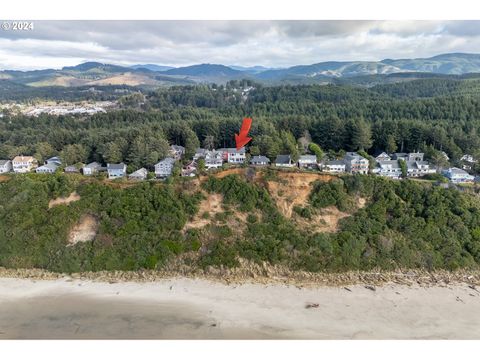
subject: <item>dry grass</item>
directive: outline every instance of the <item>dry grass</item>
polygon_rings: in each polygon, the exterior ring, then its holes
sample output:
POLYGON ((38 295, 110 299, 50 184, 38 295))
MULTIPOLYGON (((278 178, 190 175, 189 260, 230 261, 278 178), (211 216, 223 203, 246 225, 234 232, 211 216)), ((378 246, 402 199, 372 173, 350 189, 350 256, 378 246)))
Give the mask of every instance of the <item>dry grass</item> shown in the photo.
POLYGON ((72 192, 68 197, 61 197, 54 199, 50 200, 48 207, 49 209, 55 206, 62 204, 67 204, 67 205, 72 202, 80 200, 82 198, 76 192, 72 192))
POLYGON ((75 226, 71 229, 68 240, 70 245, 74 245, 80 242, 87 242, 92 241, 95 237, 97 233, 98 229, 98 220, 93 216, 88 214, 83 216, 75 226))

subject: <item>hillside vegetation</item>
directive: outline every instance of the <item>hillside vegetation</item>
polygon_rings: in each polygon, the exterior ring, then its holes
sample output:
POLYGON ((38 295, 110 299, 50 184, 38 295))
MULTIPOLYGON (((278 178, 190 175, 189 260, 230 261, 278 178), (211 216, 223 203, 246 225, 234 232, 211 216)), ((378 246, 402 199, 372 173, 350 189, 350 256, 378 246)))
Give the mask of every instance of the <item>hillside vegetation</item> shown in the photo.
POLYGON ((120 187, 98 180, 66 175, 44 175, 32 174, 8 177, 0 183, 0 266, 11 268, 39 268, 60 272, 114 270, 162 269, 173 263, 180 263, 191 268, 238 267, 243 259, 255 262, 286 266, 293 270, 320 271, 340 271, 377 268, 389 270, 400 268, 442 269, 477 268, 480 263, 480 209, 477 196, 416 181, 394 181, 368 176, 349 176, 327 179, 318 179, 299 184, 299 188, 308 188, 308 194, 302 202, 295 205, 292 214, 286 214, 280 206, 290 193, 272 192, 264 183, 283 183, 296 174, 265 170, 252 175, 246 172, 224 176, 210 176, 198 181, 178 179, 165 183, 143 183, 120 187), (326 209, 341 212, 336 229, 323 225, 320 220, 326 209), (87 218, 86 230, 94 233, 93 239, 86 237, 72 242, 72 232, 76 236, 87 218), (73 201, 57 201, 50 207, 51 201, 75 192, 73 201), (204 207, 209 197, 217 202, 213 207, 204 207))

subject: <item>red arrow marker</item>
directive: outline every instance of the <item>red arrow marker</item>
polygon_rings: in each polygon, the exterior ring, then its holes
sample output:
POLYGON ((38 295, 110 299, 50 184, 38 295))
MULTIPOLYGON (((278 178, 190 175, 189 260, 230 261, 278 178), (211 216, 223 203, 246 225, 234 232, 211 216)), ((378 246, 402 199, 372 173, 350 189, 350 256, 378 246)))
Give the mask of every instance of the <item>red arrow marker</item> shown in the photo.
POLYGON ((244 118, 243 121, 239 134, 235 134, 236 148, 238 150, 246 145, 252 138, 248 136, 249 131, 251 126, 252 120, 251 118, 244 118))

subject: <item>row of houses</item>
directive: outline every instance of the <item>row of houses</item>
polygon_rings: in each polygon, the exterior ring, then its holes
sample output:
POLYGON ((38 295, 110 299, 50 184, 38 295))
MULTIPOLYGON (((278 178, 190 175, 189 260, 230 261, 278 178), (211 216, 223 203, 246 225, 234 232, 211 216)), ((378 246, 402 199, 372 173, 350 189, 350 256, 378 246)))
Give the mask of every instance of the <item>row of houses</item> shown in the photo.
MULTIPOLYGON (((63 169, 67 173, 82 173, 87 176, 95 175, 99 173, 106 172, 109 179, 123 178, 127 177, 133 180, 143 180, 147 178, 148 174, 148 170, 144 168, 140 168, 127 176, 127 166, 123 163, 109 163, 105 166, 97 162, 92 162, 83 166, 79 167, 73 165, 67 166, 63 169)), ((0 173, 6 173, 10 172, 21 173, 26 173, 34 171, 37 173, 55 173, 62 165, 62 160, 57 156, 47 159, 44 164, 39 166, 38 160, 31 156, 25 156, 17 156, 12 160, 0 160, 0 173)), ((172 145, 170 149, 170 156, 158 162, 155 166, 155 177, 160 178, 165 178, 171 175, 176 161, 181 159, 185 152, 184 147, 172 145)))
MULTIPOLYGON (((402 178, 402 168, 400 160, 405 163, 407 177, 419 177, 438 172, 424 159, 424 153, 418 152, 388 154, 384 152, 375 156, 375 167, 370 171, 370 161, 356 152, 347 152, 343 158, 328 161, 318 162, 315 155, 301 155, 297 161, 293 161, 291 155, 286 154, 278 155, 272 163, 268 157, 261 155, 251 157, 250 162, 251 166, 266 166, 273 165, 277 167, 290 168, 296 167, 311 169, 318 169, 325 172, 334 173, 366 174, 370 173, 394 179, 402 178)), ((245 148, 238 149, 234 148, 224 148, 210 150, 199 148, 195 151, 194 158, 181 169, 181 176, 196 176, 199 160, 203 159, 206 170, 220 168, 224 163, 239 164, 246 164, 247 156, 245 148)), ((106 172, 109 179, 128 178, 134 180, 145 180, 149 174, 147 169, 141 168, 127 175, 127 166, 123 163, 108 163, 105 167, 96 161, 79 168, 72 166, 65 166, 64 171, 68 173, 81 172, 88 177, 101 172, 106 172)), ((0 173, 10 172, 23 173, 34 171, 38 173, 54 173, 63 164, 59 157, 48 158, 43 165, 39 166, 37 160, 31 156, 18 156, 11 160, 0 160, 0 173)), ((158 162, 154 167, 155 177, 162 179, 171 175, 176 162, 182 159, 185 153, 185 148, 177 145, 172 145, 170 149, 170 156, 158 162)), ((456 168, 449 168, 441 173, 453 183, 473 182, 475 178, 462 169, 456 168)))

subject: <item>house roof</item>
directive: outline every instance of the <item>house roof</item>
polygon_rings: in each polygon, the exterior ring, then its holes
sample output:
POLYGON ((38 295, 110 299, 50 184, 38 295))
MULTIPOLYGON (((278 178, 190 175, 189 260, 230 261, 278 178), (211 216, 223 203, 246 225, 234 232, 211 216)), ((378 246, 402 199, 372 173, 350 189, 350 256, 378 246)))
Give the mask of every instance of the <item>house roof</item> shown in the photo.
POLYGON ((124 170, 126 166, 124 163, 114 164, 107 163, 107 170, 124 170))
POLYGON ((131 177, 142 176, 146 176, 148 173, 147 169, 143 168, 141 168, 128 175, 131 177))
POLYGON ((269 163, 270 161, 270 159, 268 157, 264 156, 253 156, 251 160, 252 163, 269 163))
POLYGON ((178 145, 171 145, 171 149, 178 151, 183 151, 181 152, 185 151, 185 147, 178 145))
POLYGON ((175 163, 175 159, 171 157, 168 157, 158 162, 155 166, 157 165, 164 164, 171 164, 175 163))
POLYGON ((5 165, 9 162, 11 161, 9 160, 0 160, 0 166, 4 166, 5 165))
POLYGON ((246 152, 245 147, 243 147, 237 150, 236 148, 223 148, 217 150, 219 151, 231 153, 240 154, 244 154, 246 152))
POLYGON ((341 160, 330 160, 332 161, 327 161, 325 165, 335 166, 339 166, 341 165, 345 166, 345 163, 341 160))
POLYGON ((93 163, 90 163, 84 166, 84 168, 97 168, 101 167, 101 164, 100 164, 96 162, 91 162, 93 163))
POLYGON ((46 160, 46 162, 57 162, 61 163, 61 159, 57 156, 53 157, 52 157, 46 160))
POLYGON ((35 161, 36 159, 34 157, 30 156, 16 156, 13 160, 13 161, 18 162, 35 161))
POLYGON ((465 170, 455 167, 447 169, 449 170, 446 171, 452 173, 450 174, 463 175, 470 175, 465 170))
POLYGON ((377 165, 380 167, 381 167, 389 165, 393 168, 400 168, 400 166, 398 162, 398 160, 380 160, 382 161, 377 161, 377 165))
POLYGON ((299 157, 299 161, 315 161, 316 163, 317 159, 316 155, 302 155, 299 157))
POLYGON ((37 170, 46 169, 56 170, 58 167, 59 166, 53 163, 48 163, 50 164, 46 164, 41 166, 37 168, 37 170))
POLYGON ((291 160, 291 156, 289 155, 278 155, 276 158, 275 163, 280 164, 290 164, 291 160))

